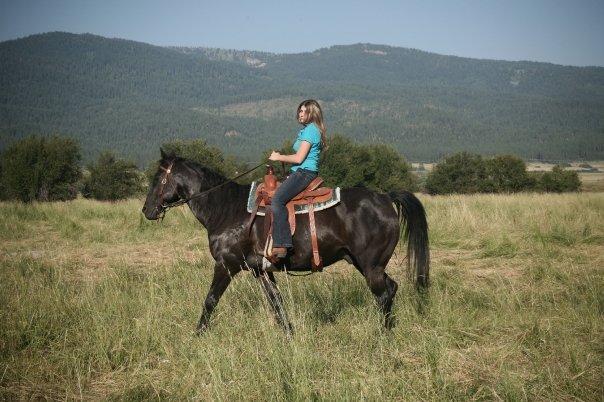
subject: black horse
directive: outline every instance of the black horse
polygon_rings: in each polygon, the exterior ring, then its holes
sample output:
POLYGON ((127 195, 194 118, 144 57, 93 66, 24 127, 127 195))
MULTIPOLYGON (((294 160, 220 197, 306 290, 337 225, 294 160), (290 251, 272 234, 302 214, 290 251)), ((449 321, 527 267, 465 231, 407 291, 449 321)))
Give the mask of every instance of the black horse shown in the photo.
MULTIPOLYGON (((231 181, 214 171, 195 162, 167 155, 162 151, 162 159, 143 207, 146 218, 152 220, 161 219, 169 207, 185 203, 208 232, 210 252, 215 261, 213 278, 197 328, 198 334, 207 328, 211 314, 234 276, 241 270, 251 270, 269 299, 279 323, 289 331, 291 326, 283 305, 273 272, 266 272, 261 265, 265 242, 263 217, 257 217, 251 231, 248 227, 249 215, 246 204, 251 185, 242 185, 231 181)), ((354 266, 364 277, 385 317, 385 327, 393 327, 392 303, 398 287, 397 283, 386 274, 385 269, 401 236, 407 239, 407 267, 410 273, 415 273, 416 287, 427 287, 429 280, 429 253, 428 230, 424 209, 421 203, 412 193, 405 191, 393 192, 387 195, 370 191, 364 188, 341 189, 341 201, 338 205, 315 213, 319 250, 324 266, 328 266, 340 260, 345 260, 354 266)), ((309 271, 312 254, 308 214, 296 215, 296 232, 294 236, 294 253, 278 266, 289 271, 309 271)))

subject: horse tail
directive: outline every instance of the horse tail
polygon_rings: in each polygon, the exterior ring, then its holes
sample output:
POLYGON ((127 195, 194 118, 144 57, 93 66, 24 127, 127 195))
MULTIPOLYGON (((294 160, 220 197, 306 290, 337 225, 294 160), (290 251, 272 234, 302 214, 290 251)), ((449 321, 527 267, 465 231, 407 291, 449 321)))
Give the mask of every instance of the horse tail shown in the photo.
POLYGON ((416 288, 429 286, 429 273, 430 255, 429 248, 428 227, 425 210, 421 202, 413 193, 403 190, 388 193, 395 205, 399 219, 401 234, 407 241, 407 267, 410 275, 416 274, 416 288))

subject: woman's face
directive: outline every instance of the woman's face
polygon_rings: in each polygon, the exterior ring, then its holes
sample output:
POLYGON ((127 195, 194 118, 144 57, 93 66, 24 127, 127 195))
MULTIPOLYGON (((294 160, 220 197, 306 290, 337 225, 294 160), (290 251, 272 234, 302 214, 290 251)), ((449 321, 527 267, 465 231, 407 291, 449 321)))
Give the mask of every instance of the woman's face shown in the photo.
POLYGON ((308 114, 307 109, 305 105, 302 105, 298 111, 298 121, 302 124, 306 124, 308 121, 308 114))

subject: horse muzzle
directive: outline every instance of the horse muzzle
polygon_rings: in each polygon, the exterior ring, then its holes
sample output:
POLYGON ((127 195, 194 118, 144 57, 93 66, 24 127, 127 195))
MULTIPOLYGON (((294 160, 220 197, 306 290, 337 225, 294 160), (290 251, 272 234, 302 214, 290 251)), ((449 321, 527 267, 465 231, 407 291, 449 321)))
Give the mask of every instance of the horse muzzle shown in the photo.
POLYGON ((163 206, 147 207, 146 205, 142 207, 142 211, 145 216, 148 220, 157 220, 162 218, 165 214, 165 209, 163 206))

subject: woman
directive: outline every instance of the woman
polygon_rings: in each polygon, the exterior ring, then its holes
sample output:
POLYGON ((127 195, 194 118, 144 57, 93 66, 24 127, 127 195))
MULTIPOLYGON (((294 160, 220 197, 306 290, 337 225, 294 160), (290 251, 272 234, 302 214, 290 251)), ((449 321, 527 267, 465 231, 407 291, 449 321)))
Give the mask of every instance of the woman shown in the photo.
POLYGON ((305 127, 300 130, 293 146, 294 154, 283 155, 274 150, 268 159, 272 161, 279 161, 292 164, 290 176, 285 180, 277 190, 272 200, 273 218, 273 227, 272 234, 273 242, 272 257, 283 258, 294 248, 288 220, 288 212, 285 204, 303 190, 318 176, 320 151, 326 148, 325 130, 321 108, 317 101, 312 99, 301 102, 297 109, 297 121, 305 127))

